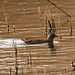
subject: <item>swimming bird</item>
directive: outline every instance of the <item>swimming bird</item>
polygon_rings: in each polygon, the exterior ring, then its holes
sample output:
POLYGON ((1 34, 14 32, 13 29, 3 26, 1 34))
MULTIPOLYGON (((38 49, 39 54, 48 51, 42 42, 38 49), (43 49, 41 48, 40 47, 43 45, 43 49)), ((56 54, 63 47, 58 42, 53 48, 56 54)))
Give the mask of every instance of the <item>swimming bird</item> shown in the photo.
POLYGON ((35 40, 31 40, 21 39, 23 41, 27 44, 34 44, 47 43, 53 43, 53 39, 56 37, 60 37, 58 36, 53 33, 52 33, 50 34, 49 35, 47 39, 45 39, 41 40, 43 39, 38 40, 40 39, 35 40))

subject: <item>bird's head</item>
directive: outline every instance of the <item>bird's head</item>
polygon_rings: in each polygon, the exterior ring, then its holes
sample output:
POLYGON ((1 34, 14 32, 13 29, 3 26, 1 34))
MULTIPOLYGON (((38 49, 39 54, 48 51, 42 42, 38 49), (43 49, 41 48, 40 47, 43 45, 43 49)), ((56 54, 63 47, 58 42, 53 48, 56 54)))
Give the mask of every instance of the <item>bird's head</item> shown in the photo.
POLYGON ((47 39, 49 39, 47 40, 53 41, 53 38, 58 37, 59 37, 59 36, 53 33, 52 33, 50 34, 49 35, 47 39))

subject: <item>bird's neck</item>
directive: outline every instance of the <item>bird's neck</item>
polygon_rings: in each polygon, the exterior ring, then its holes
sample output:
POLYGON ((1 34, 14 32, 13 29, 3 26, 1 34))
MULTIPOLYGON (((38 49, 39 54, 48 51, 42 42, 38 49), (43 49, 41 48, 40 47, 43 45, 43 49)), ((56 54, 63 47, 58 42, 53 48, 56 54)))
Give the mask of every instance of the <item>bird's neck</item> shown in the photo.
POLYGON ((49 38, 48 40, 53 43, 53 38, 49 38))

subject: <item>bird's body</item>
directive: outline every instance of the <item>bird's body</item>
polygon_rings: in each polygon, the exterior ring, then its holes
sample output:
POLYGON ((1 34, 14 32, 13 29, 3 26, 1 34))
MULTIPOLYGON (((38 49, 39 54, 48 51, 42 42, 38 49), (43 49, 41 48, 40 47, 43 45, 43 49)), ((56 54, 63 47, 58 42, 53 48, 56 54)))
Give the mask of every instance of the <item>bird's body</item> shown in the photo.
POLYGON ((40 39, 35 40, 31 40, 21 39, 27 44, 34 44, 47 43, 52 43, 53 45, 53 38, 58 37, 58 36, 53 33, 51 33, 48 37, 48 39, 43 40, 45 39, 41 40, 43 39, 38 40, 40 39))
POLYGON ((34 40, 27 40, 21 39, 27 44, 34 44, 45 43, 49 42, 49 40, 38 40, 40 39, 34 40))

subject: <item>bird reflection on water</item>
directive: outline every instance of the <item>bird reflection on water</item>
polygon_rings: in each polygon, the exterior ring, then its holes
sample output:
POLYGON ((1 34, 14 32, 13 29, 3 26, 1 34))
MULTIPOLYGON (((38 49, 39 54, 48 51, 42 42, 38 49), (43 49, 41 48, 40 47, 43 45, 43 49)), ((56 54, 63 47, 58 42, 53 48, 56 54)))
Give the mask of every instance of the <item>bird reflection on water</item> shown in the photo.
POLYGON ((56 49, 54 45, 53 46, 53 42, 49 43, 48 42, 48 47, 49 47, 51 52, 51 56, 56 56, 56 49))

